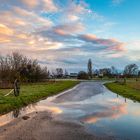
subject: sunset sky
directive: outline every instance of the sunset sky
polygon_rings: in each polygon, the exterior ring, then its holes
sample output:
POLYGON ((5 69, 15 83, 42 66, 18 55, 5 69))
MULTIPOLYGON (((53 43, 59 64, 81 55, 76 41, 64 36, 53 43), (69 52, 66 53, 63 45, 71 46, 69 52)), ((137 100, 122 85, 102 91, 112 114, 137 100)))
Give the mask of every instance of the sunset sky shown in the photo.
POLYGON ((140 10, 140 0, 0 0, 0 54, 5 55, 15 51, 19 52, 31 58, 37 58, 41 65, 47 65, 49 69, 52 69, 58 67, 66 68, 70 71, 86 70, 86 64, 89 58, 91 58, 93 62, 95 68, 109 67, 113 65, 119 69, 123 69, 126 64, 135 63, 140 66, 140 16, 139 18, 140 10))

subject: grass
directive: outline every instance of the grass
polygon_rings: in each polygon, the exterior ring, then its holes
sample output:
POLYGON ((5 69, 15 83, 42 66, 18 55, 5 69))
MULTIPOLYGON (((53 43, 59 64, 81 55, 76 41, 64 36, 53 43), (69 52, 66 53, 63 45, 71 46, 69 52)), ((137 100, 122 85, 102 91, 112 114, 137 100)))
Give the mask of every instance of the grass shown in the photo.
POLYGON ((54 95, 63 91, 74 86, 80 82, 77 81, 59 81, 55 83, 40 83, 24 85, 21 86, 21 92, 19 97, 15 97, 15 96, 11 94, 11 95, 5 97, 3 96, 11 90, 9 89, 0 89, 0 114, 3 114, 18 108, 20 108, 29 104, 32 103, 39 101, 41 99, 45 98, 49 96, 54 95))
POLYGON ((126 82, 126 84, 117 83, 113 82, 115 83, 106 83, 105 86, 112 91, 127 98, 140 102, 140 81, 136 81, 138 82, 131 80, 133 81, 129 80, 130 81, 126 82))

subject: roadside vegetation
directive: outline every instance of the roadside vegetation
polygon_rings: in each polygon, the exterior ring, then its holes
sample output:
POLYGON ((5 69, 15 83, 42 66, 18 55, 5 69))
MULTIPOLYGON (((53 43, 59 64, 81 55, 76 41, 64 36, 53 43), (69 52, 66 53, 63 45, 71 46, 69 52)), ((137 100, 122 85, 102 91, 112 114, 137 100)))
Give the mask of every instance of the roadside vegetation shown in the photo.
POLYGON ((49 82, 35 83, 25 84, 21 86, 21 91, 20 96, 16 97, 12 94, 9 94, 11 95, 5 97, 4 95, 8 93, 11 89, 0 89, 0 114, 3 114, 10 111, 27 105, 31 103, 33 103, 39 101, 39 100, 59 93, 74 86, 80 82, 77 81, 59 81, 55 82, 49 82))
POLYGON ((131 78, 127 80, 126 81, 125 83, 121 82, 106 83, 105 86, 112 91, 127 98, 140 102, 140 79, 135 79, 135 78, 133 79, 131 78))

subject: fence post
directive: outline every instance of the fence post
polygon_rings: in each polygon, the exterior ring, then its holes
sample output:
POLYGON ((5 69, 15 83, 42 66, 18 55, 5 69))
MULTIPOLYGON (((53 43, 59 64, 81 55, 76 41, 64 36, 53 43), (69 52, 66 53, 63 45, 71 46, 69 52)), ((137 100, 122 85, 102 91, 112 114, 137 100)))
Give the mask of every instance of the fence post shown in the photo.
POLYGON ((20 92, 20 83, 18 79, 17 78, 14 82, 14 94, 15 96, 19 96, 20 92))

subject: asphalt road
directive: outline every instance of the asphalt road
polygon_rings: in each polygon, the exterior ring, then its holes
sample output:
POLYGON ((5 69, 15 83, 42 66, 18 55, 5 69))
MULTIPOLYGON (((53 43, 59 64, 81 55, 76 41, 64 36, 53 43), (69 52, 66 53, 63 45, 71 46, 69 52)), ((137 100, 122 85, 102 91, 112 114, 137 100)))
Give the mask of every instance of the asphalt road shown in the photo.
POLYGON ((91 105, 83 102, 88 102, 92 97, 102 93, 104 92, 104 88, 101 82, 82 82, 74 88, 54 97, 53 100, 49 101, 44 101, 40 103, 39 102, 38 108, 39 108, 37 112, 34 112, 15 119, 9 123, 0 127, 0 140, 107 140, 105 139, 110 140, 109 139, 113 140, 114 138, 98 136, 96 136, 93 134, 89 134, 85 129, 84 125, 77 123, 73 122, 80 118, 84 110, 85 116, 90 112, 92 112, 88 110, 93 110, 93 106, 89 106, 91 105), (45 106, 49 111, 40 109, 41 106, 45 106), (83 111, 79 111, 80 108, 83 111))
POLYGON ((103 92, 104 88, 102 84, 103 83, 97 82, 82 82, 77 86, 76 87, 76 88, 70 91, 66 92, 63 94, 57 97, 54 101, 55 102, 67 102, 74 101, 74 102, 78 101, 82 101, 87 99, 95 95, 99 94, 103 92))

